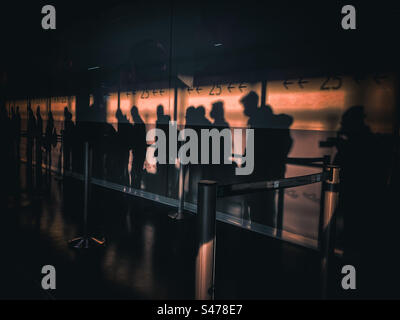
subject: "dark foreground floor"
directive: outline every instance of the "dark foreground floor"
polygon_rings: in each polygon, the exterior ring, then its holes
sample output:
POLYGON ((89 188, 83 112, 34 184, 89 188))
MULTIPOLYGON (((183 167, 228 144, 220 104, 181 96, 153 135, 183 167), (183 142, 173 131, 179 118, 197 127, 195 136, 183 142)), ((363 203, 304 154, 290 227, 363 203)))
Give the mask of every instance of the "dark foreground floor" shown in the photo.
MULTIPOLYGON (((7 299, 162 299, 194 299, 194 264, 195 260, 194 215, 188 215, 186 221, 172 222, 167 215, 173 209, 153 202, 93 186, 89 218, 89 228, 92 233, 106 238, 105 248, 80 252, 69 248, 66 242, 82 233, 83 183, 71 178, 60 181, 52 177, 44 180, 40 191, 32 187, 27 175, 26 167, 22 165, 20 177, 15 177, 16 195, 8 197, 6 210, 2 210, 0 221, 2 249, 0 299, 7 299), (42 290, 40 285, 42 277, 41 268, 45 265, 54 265, 57 273, 56 290, 42 290)), ((264 299, 269 298, 319 298, 320 291, 319 270, 319 259, 316 251, 296 246, 223 223, 217 223, 216 281, 216 299, 246 298, 264 299)))

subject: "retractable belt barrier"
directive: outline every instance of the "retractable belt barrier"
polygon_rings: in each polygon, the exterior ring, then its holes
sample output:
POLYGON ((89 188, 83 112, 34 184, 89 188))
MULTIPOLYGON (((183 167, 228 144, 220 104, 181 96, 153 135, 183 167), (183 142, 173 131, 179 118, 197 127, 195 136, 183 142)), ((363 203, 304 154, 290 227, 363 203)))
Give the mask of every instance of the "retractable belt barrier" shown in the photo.
POLYGON ((320 173, 307 175, 276 180, 255 182, 244 183, 225 185, 218 186, 217 193, 218 198, 241 195, 246 194, 270 190, 274 190, 290 188, 311 184, 320 182, 326 178, 330 174, 327 172, 322 172, 320 173))
MULTIPOLYGON (((56 179, 60 181, 65 173, 64 171, 63 173, 63 166, 62 162, 65 160, 62 157, 62 151, 61 152, 61 156, 60 154, 61 160, 59 161, 59 165, 56 171, 51 168, 51 166, 47 168, 47 170, 56 172, 56 179)), ((64 138, 63 134, 57 134, 55 135, 56 139, 56 143, 60 143, 61 147, 60 150, 61 150, 63 150, 64 138)), ((26 131, 21 131, 20 133, 20 137, 27 138, 28 138, 28 132, 26 131)), ((46 136, 44 133, 41 138, 45 141, 47 137, 46 136)), ((37 135, 33 134, 32 137, 32 138, 37 138, 37 135)))
MULTIPOLYGON (((328 292, 328 281, 329 261, 334 249, 334 233, 335 217, 334 213, 337 207, 339 195, 339 179, 340 167, 329 165, 330 156, 316 158, 287 158, 285 164, 319 168, 323 168, 322 172, 318 173, 275 180, 250 182, 218 186, 216 181, 203 180, 198 183, 197 228, 198 250, 196 261, 195 298, 201 300, 214 299, 215 287, 215 268, 216 218, 216 207, 217 199, 227 197, 243 195, 257 192, 279 190, 278 199, 277 224, 278 235, 282 232, 283 210, 284 190, 290 188, 322 182, 320 219, 319 223, 320 227, 319 232, 318 247, 321 254, 321 296, 326 299, 328 292)), ((87 248, 104 244, 104 240, 99 240, 87 235, 86 225, 87 221, 88 186, 90 182, 89 169, 90 163, 89 144, 85 142, 85 173, 84 236, 69 241, 73 248, 87 248)), ((184 167, 180 166, 180 204, 178 208, 178 212, 174 214, 174 218, 183 216, 183 177, 184 167)), ((57 134, 57 142, 63 143, 63 135, 57 134)), ((27 137, 27 132, 21 132, 21 137, 27 137)))
POLYGON ((325 157, 315 158, 287 158, 285 162, 286 164, 304 166, 312 167, 323 168, 328 164, 330 160, 330 156, 328 155, 323 156, 325 157), (321 163, 316 163, 318 162, 323 162, 321 163))
POLYGON ((327 164, 328 157, 322 158, 314 158, 308 159, 292 158, 292 161, 297 164, 306 165, 313 164, 319 161, 323 161, 324 170, 320 173, 269 181, 264 181, 224 185, 218 186, 216 181, 203 180, 199 182, 198 187, 197 222, 197 227, 198 247, 196 260, 195 297, 199 300, 207 300, 214 299, 215 287, 215 268, 216 218, 216 204, 218 198, 241 195, 256 192, 271 190, 283 190, 287 188, 302 186, 315 183, 322 182, 319 239, 318 243, 321 256, 321 297, 326 298, 328 294, 328 281, 329 261, 334 249, 334 241, 335 211, 337 207, 339 195, 339 178, 340 168, 336 166, 327 164))

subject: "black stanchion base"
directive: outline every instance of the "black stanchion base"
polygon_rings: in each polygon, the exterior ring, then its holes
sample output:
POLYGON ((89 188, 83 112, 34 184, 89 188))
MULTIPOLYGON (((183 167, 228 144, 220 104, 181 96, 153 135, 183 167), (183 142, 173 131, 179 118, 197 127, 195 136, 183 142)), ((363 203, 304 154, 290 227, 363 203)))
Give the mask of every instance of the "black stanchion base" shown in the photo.
POLYGON ((85 237, 81 237, 73 239, 68 242, 69 246, 74 249, 83 249, 96 248, 105 246, 105 240, 104 238, 100 240, 96 238, 87 236, 83 236, 85 237))
POLYGON ((173 220, 180 221, 178 220, 183 220, 185 217, 183 212, 173 211, 175 212, 172 212, 167 216, 173 220))

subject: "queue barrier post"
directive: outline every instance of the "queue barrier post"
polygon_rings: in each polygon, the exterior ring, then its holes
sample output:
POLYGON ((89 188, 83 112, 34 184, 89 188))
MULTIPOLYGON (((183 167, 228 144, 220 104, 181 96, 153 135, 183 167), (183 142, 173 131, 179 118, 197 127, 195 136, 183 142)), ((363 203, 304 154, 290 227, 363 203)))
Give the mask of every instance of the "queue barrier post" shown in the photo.
POLYGON ((170 218, 174 220, 180 220, 184 219, 184 215, 183 211, 184 205, 184 183, 185 173, 184 175, 185 170, 184 166, 180 160, 179 162, 179 171, 178 192, 178 206, 177 211, 173 212, 169 215, 170 218))
POLYGON ((59 135, 57 135, 57 143, 60 143, 60 147, 59 152, 57 169, 58 169, 55 176, 55 179, 59 181, 62 181, 64 176, 64 152, 64 142, 63 133, 59 135))
POLYGON ((322 298, 325 299, 328 297, 329 289, 329 276, 330 264, 334 251, 334 238, 336 220, 335 217, 335 213, 338 205, 339 195, 340 173, 340 167, 333 165, 327 165, 326 168, 327 176, 323 184, 323 208, 321 214, 321 225, 320 246, 321 254, 322 298))
POLYGON ((78 249, 86 249, 94 247, 98 247, 102 246, 106 243, 103 237, 101 240, 91 236, 89 236, 87 227, 88 221, 89 194, 90 192, 91 167, 92 159, 92 153, 89 147, 89 142, 86 141, 84 144, 84 198, 83 221, 83 236, 73 239, 69 241, 69 245, 73 248, 78 249))
POLYGON ((196 260, 195 298, 197 300, 214 300, 215 265, 216 233, 216 212, 217 190, 217 183, 214 181, 203 180, 198 183, 198 201, 196 221, 198 248, 196 260))
MULTIPOLYGON (((282 238, 283 226, 284 205, 285 189, 279 189, 278 192, 277 213, 276 224, 276 234, 278 238, 282 238)), ((298 165, 315 167, 316 166, 315 162, 322 162, 322 168, 326 168, 326 167, 330 162, 330 155, 325 155, 321 158, 287 158, 292 160, 289 164, 295 165, 297 160, 298 161, 303 161, 303 162, 303 163, 298 163, 298 165), (305 161, 307 161, 307 160, 311 161, 308 163, 304 162, 305 161)), ((323 207, 323 203, 321 200, 321 208, 323 207)))
POLYGON ((279 189, 278 192, 277 214, 276 223, 276 233, 278 238, 282 237, 283 225, 284 204, 285 189, 279 189))

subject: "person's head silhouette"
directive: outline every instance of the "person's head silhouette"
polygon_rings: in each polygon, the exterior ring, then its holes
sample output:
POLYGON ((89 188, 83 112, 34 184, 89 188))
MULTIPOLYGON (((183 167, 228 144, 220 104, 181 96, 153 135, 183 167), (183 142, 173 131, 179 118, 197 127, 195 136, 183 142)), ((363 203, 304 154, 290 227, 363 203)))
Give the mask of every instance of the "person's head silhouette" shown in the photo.
POLYGON ((195 118, 195 114, 196 110, 194 106, 189 106, 186 111, 185 117, 186 123, 186 125, 190 125, 194 124, 195 118))
POLYGON ((157 108, 157 118, 159 118, 159 119, 163 117, 164 115, 164 107, 162 105, 158 105, 157 108))
POLYGON ((339 131, 344 134, 349 135, 367 132, 369 129, 365 122, 365 117, 366 117, 363 106, 353 106, 346 110, 343 114, 341 120, 341 127, 339 131))
POLYGON ((132 106, 130 111, 132 116, 133 117, 137 117, 139 113, 138 112, 138 108, 136 106, 132 106))
POLYGON ((143 123, 143 121, 140 116, 138 109, 136 106, 132 106, 131 110, 130 110, 133 122, 136 123, 143 123))
POLYGON ((72 113, 69 111, 67 105, 64 109, 64 116, 65 120, 69 121, 72 120, 72 113))
POLYGON ((38 118, 41 117, 40 108, 40 106, 37 106, 36 113, 36 114, 38 118))
POLYGON ((33 121, 35 120, 33 111, 29 103, 27 107, 28 116, 28 120, 33 121))
POLYGON ((249 117, 255 116, 256 113, 258 108, 259 97, 257 93, 253 91, 251 91, 251 92, 244 96, 240 101, 241 103, 244 107, 244 114, 249 117))
POLYGON ((200 106, 195 110, 197 110, 197 114, 199 118, 205 118, 205 110, 204 106, 200 106))
POLYGON ((212 108, 210 112, 210 117, 216 121, 225 119, 224 118, 224 110, 223 103, 222 101, 218 101, 212 104, 212 108))

